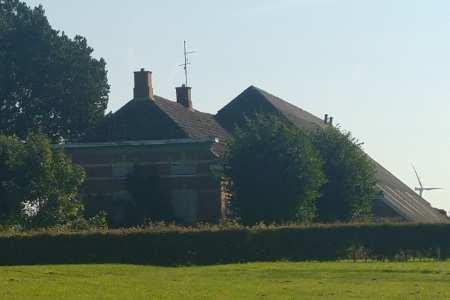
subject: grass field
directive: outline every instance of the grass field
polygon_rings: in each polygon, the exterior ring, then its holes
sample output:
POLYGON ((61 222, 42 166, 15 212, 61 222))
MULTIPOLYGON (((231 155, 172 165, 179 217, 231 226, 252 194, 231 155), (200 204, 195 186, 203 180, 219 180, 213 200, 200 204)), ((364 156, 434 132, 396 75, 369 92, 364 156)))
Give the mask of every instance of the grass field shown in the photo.
POLYGON ((299 263, 277 262, 194 267, 164 267, 129 265, 56 265, 0 267, 0 299, 85 299, 89 298, 102 299, 309 299, 313 298, 338 299, 450 299, 450 262, 365 263, 361 262, 317 262, 299 263))

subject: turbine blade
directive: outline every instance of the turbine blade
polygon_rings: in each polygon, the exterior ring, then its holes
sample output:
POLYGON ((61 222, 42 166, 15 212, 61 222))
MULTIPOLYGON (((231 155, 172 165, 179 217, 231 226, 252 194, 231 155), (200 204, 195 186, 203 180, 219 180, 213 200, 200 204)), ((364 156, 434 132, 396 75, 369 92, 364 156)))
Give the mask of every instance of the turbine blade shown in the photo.
POLYGON ((417 178, 419 184, 422 189, 423 189, 423 186, 419 176, 415 167, 414 166, 413 164, 412 167, 414 171, 417 178))

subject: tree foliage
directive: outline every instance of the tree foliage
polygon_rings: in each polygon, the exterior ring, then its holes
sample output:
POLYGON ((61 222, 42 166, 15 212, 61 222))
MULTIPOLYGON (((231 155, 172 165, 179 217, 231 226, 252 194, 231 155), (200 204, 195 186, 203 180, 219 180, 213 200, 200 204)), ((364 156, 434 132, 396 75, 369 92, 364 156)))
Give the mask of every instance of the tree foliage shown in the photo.
POLYGON ((70 162, 61 149, 53 150, 45 137, 41 135, 30 134, 24 142, 15 137, 0 135, 0 223, 13 225, 17 224, 34 227, 46 227, 66 224, 82 216, 82 205, 76 198, 78 190, 84 179, 84 171, 70 162))
POLYGON ((95 125, 103 118, 108 100, 109 87, 107 80, 104 60, 92 58, 93 49, 88 46, 85 38, 77 35, 72 39, 65 34, 51 28, 41 5, 32 9, 19 0, 0 0, 0 134, 14 134, 20 137, 24 138, 30 130, 39 130, 49 136, 52 140, 65 139, 81 139, 85 134, 87 129, 95 125))
POLYGON ((322 222, 345 221, 364 218, 370 216, 373 202, 375 197, 376 187, 375 169, 369 157, 364 153, 356 139, 352 136, 350 132, 342 132, 339 128, 329 127, 328 128, 315 131, 312 135, 312 139, 315 147, 321 159, 324 163, 324 171, 327 180, 321 191, 321 196, 317 202, 317 220, 322 222))
POLYGON ((278 117, 257 115, 254 119, 248 120, 245 126, 236 130, 233 140, 228 144, 224 158, 224 172, 229 184, 228 188, 231 194, 231 207, 240 217, 244 224, 253 224, 259 222, 276 222, 299 221, 307 222, 312 220, 315 214, 315 202, 319 195, 319 191, 324 181, 322 170, 322 164, 314 149, 308 135, 278 117))

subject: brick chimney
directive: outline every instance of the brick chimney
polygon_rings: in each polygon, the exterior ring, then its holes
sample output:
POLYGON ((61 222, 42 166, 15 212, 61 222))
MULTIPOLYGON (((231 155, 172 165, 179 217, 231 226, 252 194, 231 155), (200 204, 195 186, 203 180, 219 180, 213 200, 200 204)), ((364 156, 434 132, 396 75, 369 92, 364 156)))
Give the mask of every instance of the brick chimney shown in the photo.
POLYGON ((151 78, 152 72, 150 71, 146 71, 143 67, 140 71, 134 72, 134 98, 148 98, 152 99, 153 97, 152 76, 151 78))
POLYGON ((177 103, 178 103, 186 107, 187 109, 192 110, 193 110, 192 102, 191 97, 191 87, 189 87, 184 84, 180 87, 176 87, 176 95, 177 103))

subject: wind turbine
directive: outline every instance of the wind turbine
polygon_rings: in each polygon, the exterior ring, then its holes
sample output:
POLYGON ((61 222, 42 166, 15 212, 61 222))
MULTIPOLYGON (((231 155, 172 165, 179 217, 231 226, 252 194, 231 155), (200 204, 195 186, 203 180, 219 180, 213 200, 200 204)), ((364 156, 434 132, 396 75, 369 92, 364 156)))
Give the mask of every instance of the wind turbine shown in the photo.
POLYGON ((421 181, 417 171, 414 166, 415 165, 412 165, 413 169, 418 181, 419 185, 419 187, 415 187, 414 190, 419 192, 420 197, 422 197, 424 191, 439 190, 443 189, 444 188, 434 187, 424 187, 421 181))

